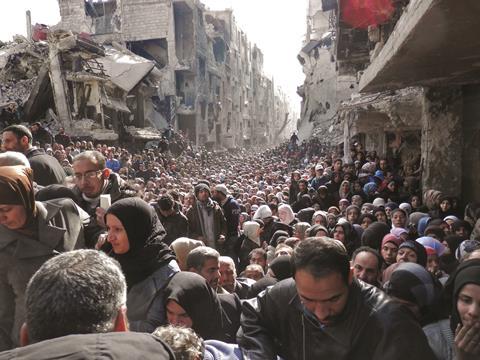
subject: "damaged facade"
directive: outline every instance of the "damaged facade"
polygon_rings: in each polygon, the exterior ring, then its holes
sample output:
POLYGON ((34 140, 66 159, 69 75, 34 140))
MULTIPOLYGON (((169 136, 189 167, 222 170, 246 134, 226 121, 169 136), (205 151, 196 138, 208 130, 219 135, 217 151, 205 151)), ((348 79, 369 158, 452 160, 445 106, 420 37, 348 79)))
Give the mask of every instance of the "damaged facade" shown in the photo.
POLYGON ((0 76, 6 81, 0 97, 5 116, 21 118, 27 121, 50 120, 77 136, 89 136, 98 140, 153 140, 161 137, 161 130, 171 127, 183 131, 194 144, 218 148, 230 148, 247 145, 269 145, 288 135, 289 108, 286 98, 263 73, 263 54, 237 26, 231 10, 209 12, 199 0, 106 0, 102 1, 80 0, 59 0, 61 22, 50 29, 47 42, 22 41, 0 49, 0 76), (36 66, 29 72, 17 77, 13 70, 22 72, 22 62, 28 63, 33 55, 36 66), (18 95, 8 95, 10 77, 18 95), (18 62, 9 52, 21 51, 18 62), (25 91, 20 90, 24 84, 28 85, 25 91))
POLYGON ((310 0, 310 12, 306 47, 312 39, 317 40, 331 35, 332 43, 328 46, 320 44, 313 51, 308 48, 300 54, 306 73, 305 85, 301 92, 304 96, 302 126, 311 120, 311 114, 321 112, 320 104, 324 104, 328 99, 325 91, 314 85, 320 75, 314 64, 320 60, 322 52, 328 52, 332 62, 327 72, 332 79, 328 85, 331 92, 337 94, 345 88, 339 80, 341 76, 349 76, 352 80, 349 90, 337 99, 336 105, 330 114, 317 121, 315 129, 321 137, 336 128, 341 135, 334 141, 335 146, 343 143, 346 157, 352 142, 359 141, 366 150, 375 150, 385 157, 393 151, 400 152, 403 161, 417 162, 421 168, 423 189, 435 189, 447 194, 477 201, 480 199, 480 183, 475 175, 479 172, 480 157, 476 143, 480 134, 480 126, 478 121, 480 93, 480 72, 479 29, 480 4, 473 0, 466 1, 460 8, 454 0, 405 0, 393 2, 395 9, 389 20, 378 25, 364 28, 352 27, 344 19, 344 6, 347 1, 327 0, 310 0))

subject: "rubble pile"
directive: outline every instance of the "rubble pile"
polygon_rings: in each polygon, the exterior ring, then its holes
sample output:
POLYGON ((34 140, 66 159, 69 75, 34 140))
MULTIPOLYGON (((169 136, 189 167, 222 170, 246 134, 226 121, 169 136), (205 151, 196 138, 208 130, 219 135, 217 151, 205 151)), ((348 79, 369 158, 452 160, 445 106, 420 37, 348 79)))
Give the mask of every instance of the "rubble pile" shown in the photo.
POLYGON ((34 78, 23 80, 13 80, 6 82, 2 82, 0 85, 0 108, 15 103, 18 105, 22 105, 27 101, 37 79, 36 75, 34 78))

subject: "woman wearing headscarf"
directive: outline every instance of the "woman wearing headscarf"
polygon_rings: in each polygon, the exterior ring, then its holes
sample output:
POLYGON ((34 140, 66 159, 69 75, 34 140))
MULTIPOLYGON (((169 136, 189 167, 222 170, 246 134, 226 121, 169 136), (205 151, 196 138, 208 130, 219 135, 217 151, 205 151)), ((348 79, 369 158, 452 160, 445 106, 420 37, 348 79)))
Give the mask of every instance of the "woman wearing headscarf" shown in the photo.
POLYGON ((425 268, 427 267, 427 252, 424 246, 416 241, 412 241, 408 240, 403 242, 402 242, 398 248, 396 259, 396 262, 391 265, 387 267, 383 273, 382 281, 384 282, 389 281, 392 274, 398 266, 402 263, 406 263, 410 262, 418 264, 425 268))
POLYGON ((345 221, 343 222, 339 222, 334 228, 332 235, 333 238, 343 243, 350 257, 351 257, 354 251, 360 246, 360 242, 357 233, 352 225, 345 221))
POLYGON ((170 244, 170 248, 172 249, 175 254, 177 262, 181 271, 187 271, 188 269, 186 261, 187 257, 191 250, 201 246, 206 246, 202 241, 188 238, 182 237, 175 240, 170 244))
POLYGON ((321 210, 325 211, 331 206, 335 203, 334 199, 329 192, 327 186, 323 185, 317 189, 317 194, 313 197, 313 202, 319 205, 321 210))
POLYGON ((188 272, 181 272, 174 275, 165 289, 165 304, 168 323, 178 326, 182 326, 191 328, 200 336, 206 340, 234 341, 231 334, 235 334, 238 329, 227 329, 224 323, 225 315, 223 311, 217 295, 204 278, 194 273, 188 272))
POLYGON ((0 328, 3 334, 0 338, 0 350, 6 350, 13 347, 18 346, 18 336, 20 328, 25 319, 24 297, 27 284, 30 278, 44 262, 59 252, 68 251, 84 247, 83 227, 79 209, 71 199, 57 199, 43 202, 35 201, 31 169, 23 166, 1 166, 0 171, 0 308, 0 328))
POLYGON ((238 273, 242 272, 249 263, 249 255, 251 251, 257 248, 261 248, 260 229, 260 224, 255 221, 246 221, 243 226, 243 238, 239 254, 239 264, 238 273))
POLYGON ((442 317, 441 304, 442 284, 423 267, 414 263, 401 263, 392 273, 390 279, 383 286, 386 293, 407 306, 422 327, 429 324, 437 321, 442 317))
POLYGON ((478 359, 480 356, 480 343, 479 339, 480 315, 478 308, 480 303, 480 259, 473 259, 462 262, 448 280, 445 286, 445 291, 451 307, 451 315, 449 320, 444 320, 425 327, 424 331, 431 347, 438 359, 443 360, 461 360, 478 359))
POLYGON ((339 199, 345 199, 350 200, 351 198, 351 186, 349 181, 347 180, 343 180, 340 185, 340 187, 338 193, 339 199))
POLYGON ((144 332, 152 332, 156 327, 165 323, 166 315, 164 309, 162 290, 174 274, 180 270, 175 259, 173 251, 162 241, 165 235, 165 231, 153 208, 140 198, 134 197, 119 200, 109 207, 105 215, 105 221, 108 231, 107 240, 111 247, 109 254, 119 262, 126 279, 128 291, 127 296, 127 314, 130 324, 130 330, 144 332))

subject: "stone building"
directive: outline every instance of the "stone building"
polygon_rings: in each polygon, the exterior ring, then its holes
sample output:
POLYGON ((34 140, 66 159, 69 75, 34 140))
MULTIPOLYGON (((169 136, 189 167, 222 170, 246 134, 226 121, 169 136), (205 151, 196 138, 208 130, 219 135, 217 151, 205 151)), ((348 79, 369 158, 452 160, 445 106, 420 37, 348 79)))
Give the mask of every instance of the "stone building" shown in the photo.
MULTIPOLYGON (((480 155, 476 145, 480 132, 478 119, 480 94, 480 67, 480 40, 477 35, 480 30, 480 4, 473 0, 467 0, 460 7, 455 0, 405 0, 393 2, 395 8, 389 20, 377 26, 371 26, 365 29, 352 27, 344 21, 344 9, 338 0, 310 0, 311 8, 318 10, 311 16, 313 20, 327 16, 331 19, 329 28, 334 34, 331 50, 337 76, 347 74, 355 78, 351 93, 337 108, 334 123, 343 128, 343 136, 337 143, 343 143, 347 154, 351 141, 361 141, 366 149, 375 149, 385 156, 391 151, 403 150, 406 159, 417 156, 421 165, 423 189, 435 189, 447 194, 460 197, 464 200, 480 201, 480 182, 477 177, 480 155)), ((305 92, 305 103, 321 102, 322 96, 305 92)), ((338 82, 332 81, 331 89, 338 89, 338 82)), ((307 74, 306 83, 313 81, 312 76, 307 74)), ((303 121, 308 120, 309 109, 303 121)))
POLYGON ((246 35, 236 24, 232 11, 210 11, 198 0, 105 0, 101 1, 83 0, 59 0, 61 22, 56 28, 92 34, 92 39, 102 44, 125 47, 134 54, 152 61, 155 66, 156 82, 151 84, 153 88, 133 88, 129 94, 135 103, 127 104, 133 111, 134 125, 138 127, 151 126, 160 129, 172 124, 175 128, 183 131, 196 145, 204 145, 214 148, 228 148, 247 145, 268 145, 288 135, 286 127, 279 133, 284 121, 291 117, 286 99, 263 72, 263 56, 260 49, 250 43, 246 35))

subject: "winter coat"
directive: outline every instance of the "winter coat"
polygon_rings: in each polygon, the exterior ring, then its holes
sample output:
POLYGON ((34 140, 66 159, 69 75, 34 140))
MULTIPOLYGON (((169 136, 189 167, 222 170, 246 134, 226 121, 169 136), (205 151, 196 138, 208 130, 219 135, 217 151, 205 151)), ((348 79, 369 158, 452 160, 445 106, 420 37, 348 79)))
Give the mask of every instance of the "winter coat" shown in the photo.
POLYGON ((63 168, 56 158, 45 153, 44 149, 38 149, 32 148, 25 154, 29 161, 30 165, 33 170, 34 181, 38 184, 42 186, 47 186, 53 184, 63 184, 66 176, 66 174, 63 168))
POLYGON ((53 359, 74 360, 132 360, 141 359, 174 360, 175 358, 172 351, 162 340, 155 336, 150 334, 127 332, 112 332, 108 333, 70 335, 40 342, 31 345, 0 353, 0 360, 49 360, 53 359))
POLYGON ((77 205, 70 199, 57 199, 44 202, 36 202, 38 229, 38 238, 34 239, 0 225, 0 350, 5 350, 18 345, 19 330, 25 319, 25 310, 24 306, 26 286, 30 278, 44 262, 60 252, 83 248, 84 246, 83 228, 77 205))
POLYGON ((180 271, 180 270, 175 260, 171 260, 169 264, 160 268, 144 280, 136 284, 128 291, 127 298, 127 317, 129 321, 129 328, 131 331, 152 333, 157 327, 166 324, 166 316, 165 305, 163 297, 163 290, 173 275, 180 271))
POLYGON ((408 309, 393 301, 379 289, 354 279, 350 286, 347 304, 334 326, 323 326, 311 315, 307 315, 298 296, 294 279, 286 279, 268 289, 254 299, 244 301, 241 322, 241 330, 238 335, 238 342, 241 348, 245 350, 245 355, 248 359, 274 360, 277 355, 290 360, 327 359, 344 360, 348 359, 391 360, 416 359, 435 359, 421 328, 413 318, 408 309))
POLYGON ((163 241, 168 245, 177 239, 182 237, 186 237, 188 232, 188 220, 186 216, 180 211, 176 211, 173 215, 165 217, 160 212, 158 206, 154 206, 155 209, 160 220, 166 231, 166 235, 163 241))
POLYGON ((201 222, 201 218, 199 214, 200 210, 198 207, 198 200, 188 211, 186 215, 189 223, 188 237, 191 238, 204 241, 205 244, 208 245, 210 240, 215 242, 215 247, 218 250, 223 247, 221 244, 218 244, 218 240, 221 234, 222 235, 226 236, 227 226, 223 211, 217 202, 211 201, 210 205, 209 205, 214 213, 214 239, 204 239, 201 222))

